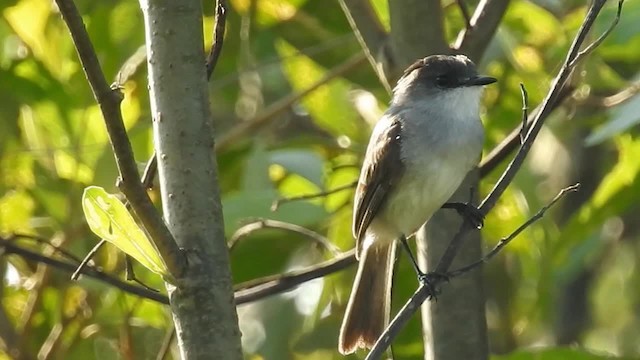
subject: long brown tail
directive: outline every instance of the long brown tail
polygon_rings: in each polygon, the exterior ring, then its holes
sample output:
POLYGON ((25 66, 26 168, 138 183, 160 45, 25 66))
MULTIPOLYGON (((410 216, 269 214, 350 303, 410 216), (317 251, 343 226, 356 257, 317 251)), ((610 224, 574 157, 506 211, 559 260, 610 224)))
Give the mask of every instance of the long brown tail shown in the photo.
POLYGON ((386 244, 374 244, 364 251, 360 259, 357 273, 341 327, 339 338, 339 353, 348 354, 355 352, 358 348, 371 348, 388 324, 390 311, 390 296, 396 245, 394 241, 386 244))

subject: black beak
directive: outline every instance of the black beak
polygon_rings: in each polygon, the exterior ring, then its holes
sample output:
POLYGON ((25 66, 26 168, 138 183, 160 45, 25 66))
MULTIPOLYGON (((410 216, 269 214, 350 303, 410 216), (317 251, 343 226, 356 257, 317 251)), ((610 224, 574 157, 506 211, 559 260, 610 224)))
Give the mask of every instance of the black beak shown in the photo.
POLYGON ((492 77, 479 75, 470 78, 465 81, 464 84, 466 86, 481 86, 491 84, 497 82, 497 79, 492 77))

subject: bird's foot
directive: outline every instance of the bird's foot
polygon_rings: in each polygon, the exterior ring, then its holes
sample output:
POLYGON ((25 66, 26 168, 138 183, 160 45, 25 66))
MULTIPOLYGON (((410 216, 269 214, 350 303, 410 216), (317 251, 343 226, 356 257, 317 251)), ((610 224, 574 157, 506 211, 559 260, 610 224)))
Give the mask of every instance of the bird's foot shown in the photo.
POLYGON ((463 218, 471 222, 477 229, 481 229, 484 224, 484 215, 476 206, 471 203, 467 202, 464 203, 460 202, 454 202, 450 203, 446 203, 441 207, 443 208, 456 210, 463 218))
POLYGON ((440 293, 440 289, 436 286, 441 282, 449 282, 449 278, 447 275, 434 272, 428 273, 419 273, 418 278, 419 282, 424 286, 428 288, 429 296, 432 300, 437 301, 437 297, 440 293))

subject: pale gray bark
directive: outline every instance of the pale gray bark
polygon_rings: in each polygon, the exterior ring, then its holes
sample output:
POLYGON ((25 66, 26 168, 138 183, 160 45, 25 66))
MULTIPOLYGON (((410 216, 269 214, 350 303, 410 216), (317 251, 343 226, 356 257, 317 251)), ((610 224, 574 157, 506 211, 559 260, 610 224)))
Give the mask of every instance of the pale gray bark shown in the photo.
POLYGON ((182 359, 242 359, 241 345, 229 266, 229 257, 224 237, 222 212, 217 179, 217 168, 213 151, 213 133, 206 82, 203 42, 201 1, 197 0, 140 0, 144 15, 148 60, 149 83, 155 142, 165 221, 189 261, 184 274, 177 279, 176 286, 168 286, 172 312, 182 359))
MULTIPOLYGON (((478 268, 462 276, 457 277, 442 285, 442 292, 435 301, 426 301, 421 308, 425 354, 424 358, 428 360, 487 360, 489 356, 485 311, 485 302, 482 267, 478 268)), ((459 214, 452 210, 440 210, 417 235, 418 260, 423 271, 434 271, 444 251, 459 228, 462 221, 459 214)), ((452 270, 473 262, 482 257, 481 237, 479 232, 468 233, 464 244, 453 262, 452 270)), ((477 187, 478 180, 477 171, 468 176, 450 201, 465 202, 469 200, 470 187, 477 187)))

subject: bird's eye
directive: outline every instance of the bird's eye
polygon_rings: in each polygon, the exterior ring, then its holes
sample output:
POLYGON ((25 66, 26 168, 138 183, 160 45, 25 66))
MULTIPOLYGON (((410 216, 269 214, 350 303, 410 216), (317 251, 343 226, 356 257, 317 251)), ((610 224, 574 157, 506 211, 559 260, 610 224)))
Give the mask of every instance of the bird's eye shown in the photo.
POLYGON ((444 75, 439 75, 441 76, 436 77, 436 85, 440 87, 448 87, 450 83, 449 79, 448 77, 444 75))

